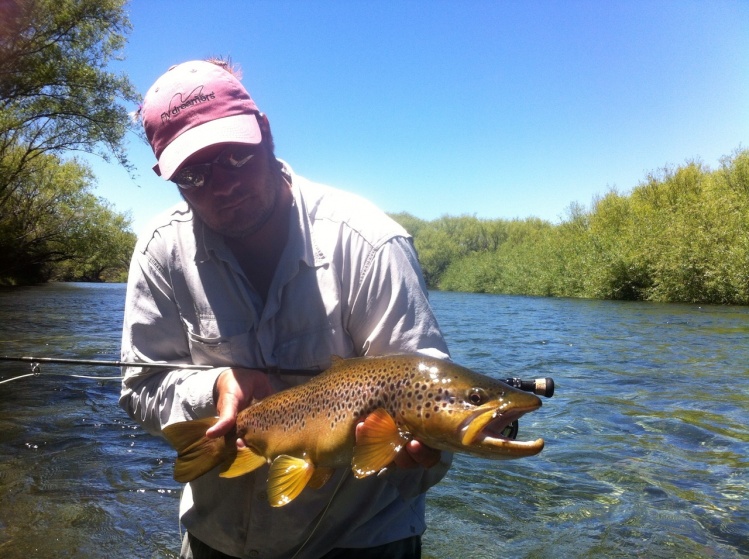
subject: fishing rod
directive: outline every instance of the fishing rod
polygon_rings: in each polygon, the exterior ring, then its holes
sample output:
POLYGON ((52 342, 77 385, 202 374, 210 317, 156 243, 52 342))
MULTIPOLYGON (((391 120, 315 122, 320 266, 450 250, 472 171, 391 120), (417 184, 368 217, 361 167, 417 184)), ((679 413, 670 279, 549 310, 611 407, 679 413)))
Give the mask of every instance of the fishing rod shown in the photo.
POLYGON ((525 380, 518 378, 511 378, 503 379, 503 381, 513 387, 529 392, 549 398, 553 396, 555 388, 554 381, 552 378, 547 377, 530 380, 525 380))
POLYGON ((214 368, 209 365, 181 364, 166 363, 160 362, 150 363, 104 360, 94 360, 59 358, 38 357, 24 356, 20 357, 0 356, 0 361, 5 361, 28 362, 34 364, 48 363, 61 364, 74 364, 96 366, 137 367, 174 368, 204 370, 214 368))
MULTIPOLYGON (((96 360, 61 358, 22 356, 18 357, 6 356, 0 356, 0 361, 26 362, 31 364, 31 373, 0 381, 0 384, 31 376, 37 376, 41 374, 41 363, 56 364, 98 366, 163 368, 174 369, 207 370, 215 367, 208 365, 186 364, 158 362, 147 363, 110 360, 96 360)), ((511 386, 518 389, 547 397, 552 397, 554 392, 554 380, 548 377, 541 379, 525 380, 518 378, 507 378, 501 380, 511 386)), ((256 368, 267 373, 275 373, 284 375, 313 376, 319 374, 321 370, 290 370, 274 368, 256 368)), ((122 380, 121 376, 115 377, 89 376, 69 374, 57 375, 101 380, 122 380)))

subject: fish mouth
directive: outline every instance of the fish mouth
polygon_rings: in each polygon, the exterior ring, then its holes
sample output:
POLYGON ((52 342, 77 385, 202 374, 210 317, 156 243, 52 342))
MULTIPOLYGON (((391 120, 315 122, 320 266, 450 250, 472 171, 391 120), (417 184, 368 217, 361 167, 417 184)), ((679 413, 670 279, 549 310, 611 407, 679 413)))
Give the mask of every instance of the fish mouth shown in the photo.
POLYGON ((461 431, 461 443, 470 453, 492 458, 518 458, 538 454, 544 447, 544 440, 540 438, 534 441, 517 441, 502 434, 505 429, 527 412, 537 409, 540 405, 540 400, 538 405, 502 411, 495 409, 479 410, 463 424, 461 431))

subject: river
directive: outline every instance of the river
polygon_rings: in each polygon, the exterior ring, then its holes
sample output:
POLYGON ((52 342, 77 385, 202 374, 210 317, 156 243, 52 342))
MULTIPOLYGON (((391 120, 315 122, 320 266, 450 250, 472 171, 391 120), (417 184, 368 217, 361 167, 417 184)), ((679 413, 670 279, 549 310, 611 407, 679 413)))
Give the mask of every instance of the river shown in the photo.
MULTIPOLYGON (((749 554, 749 307, 651 304, 432 292, 431 299, 455 361, 496 377, 553 377, 557 390, 541 409, 520 419, 520 440, 544 437, 547 446, 539 456, 512 461, 494 461, 457 455, 451 473, 428 494, 428 529, 424 537, 424 559, 632 557, 653 558, 735 558, 749 554)), ((177 514, 180 486, 172 480, 173 450, 135 425, 118 406, 118 368, 44 364, 41 374, 0 383, 0 556, 6 559, 65 557, 177 558, 180 538, 177 514)), ((0 354, 118 360, 124 284, 51 284, 39 287, 0 290, 0 354)), ((0 362, 0 382, 29 373, 29 364, 0 362)))

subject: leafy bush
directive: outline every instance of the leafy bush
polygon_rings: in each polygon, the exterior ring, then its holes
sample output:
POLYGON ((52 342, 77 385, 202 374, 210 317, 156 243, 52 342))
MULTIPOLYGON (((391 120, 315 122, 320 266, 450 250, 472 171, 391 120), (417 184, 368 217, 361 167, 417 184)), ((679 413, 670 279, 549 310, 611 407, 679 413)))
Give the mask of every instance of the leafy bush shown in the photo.
POLYGON ((534 218, 523 220, 481 220, 472 216, 442 217, 429 223, 404 213, 393 216, 412 232, 428 285, 433 288, 477 292, 660 301, 749 304, 749 151, 743 150, 723 159, 718 170, 712 171, 699 162, 689 162, 679 168, 665 168, 650 174, 628 194, 612 190, 594 200, 589 211, 578 203, 571 204, 564 220, 557 225, 534 218))

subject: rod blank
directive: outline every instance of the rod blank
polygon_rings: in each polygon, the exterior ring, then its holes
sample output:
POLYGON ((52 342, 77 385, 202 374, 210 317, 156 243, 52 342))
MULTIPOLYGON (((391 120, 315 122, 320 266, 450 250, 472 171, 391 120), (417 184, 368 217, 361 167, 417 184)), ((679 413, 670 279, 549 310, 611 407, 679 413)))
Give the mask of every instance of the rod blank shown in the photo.
POLYGON ((19 362, 40 363, 72 364, 96 366, 143 367, 169 368, 171 369, 178 368, 185 369, 206 370, 214 367, 207 365, 184 364, 162 363, 144 363, 102 360, 95 360, 56 358, 36 357, 26 356, 18 357, 0 356, 0 361, 12 361, 19 362))

